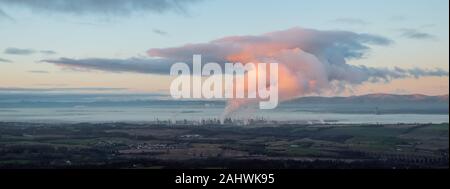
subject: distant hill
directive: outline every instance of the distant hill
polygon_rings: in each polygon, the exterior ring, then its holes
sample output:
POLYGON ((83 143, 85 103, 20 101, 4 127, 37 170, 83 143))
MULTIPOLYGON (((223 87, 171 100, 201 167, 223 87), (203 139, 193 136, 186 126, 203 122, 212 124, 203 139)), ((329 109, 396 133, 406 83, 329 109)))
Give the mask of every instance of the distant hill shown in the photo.
MULTIPOLYGON (((334 113, 349 113, 354 114, 358 113, 373 114, 448 114, 449 110, 449 99, 448 95, 437 96, 415 95, 372 94, 367 95, 344 97, 304 97, 289 101, 280 103, 278 108, 286 108, 291 111, 296 112, 311 112, 334 113)), ((194 99, 188 100, 174 100, 169 97, 161 96, 156 96, 149 94, 138 94, 134 95, 130 94, 0 94, 0 110, 8 108, 63 108, 86 107, 153 107, 166 108, 170 107, 174 108, 190 108, 194 107, 207 108, 224 108, 227 103, 223 100, 198 100, 194 99)))
POLYGON ((308 111, 319 112, 342 113, 364 113, 387 114, 401 114, 405 113, 410 114, 410 113, 425 114, 449 114, 449 95, 435 96, 429 96, 416 94, 412 95, 377 94, 368 94, 368 95, 341 97, 304 97, 282 103, 280 106, 287 108, 295 109, 295 111, 308 111))
POLYGON ((449 95, 433 96, 422 95, 420 94, 406 95, 384 94, 380 93, 378 94, 371 94, 358 96, 340 97, 302 97, 289 102, 306 102, 341 103, 406 103, 404 102, 411 103, 449 103, 449 95))

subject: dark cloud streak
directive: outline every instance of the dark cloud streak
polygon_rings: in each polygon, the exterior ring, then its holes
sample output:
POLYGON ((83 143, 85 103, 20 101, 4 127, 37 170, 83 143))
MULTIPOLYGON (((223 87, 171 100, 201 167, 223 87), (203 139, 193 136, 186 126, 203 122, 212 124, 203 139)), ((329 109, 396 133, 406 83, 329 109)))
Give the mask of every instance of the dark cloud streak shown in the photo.
POLYGON ((98 87, 92 87, 72 88, 28 88, 4 87, 0 87, 0 92, 61 92, 68 91, 66 92, 73 91, 80 91, 93 92, 98 91, 96 92, 105 91, 125 91, 129 89, 125 88, 118 88, 98 87))
POLYGON ((403 29, 398 30, 401 32, 401 36, 404 37, 411 39, 436 39, 436 36, 435 36, 431 34, 420 31, 416 29, 403 28, 405 29, 403 29))
POLYGON ((43 1, 37 0, 0 0, 0 8, 17 7, 26 8, 36 12, 69 14, 76 15, 109 15, 124 16, 133 14, 138 12, 141 13, 162 13, 172 11, 180 13, 185 13, 188 6, 201 0, 47 0, 43 1))
POLYGON ((11 47, 4 50, 5 55, 6 54, 15 55, 30 55, 36 53, 36 51, 32 49, 24 49, 11 47))
POLYGON ((16 21, 14 19, 1 9, 0 10, 0 22, 3 18, 3 20, 16 21))
POLYGON ((0 58, 0 62, 7 63, 12 63, 12 61, 7 59, 0 58))
POLYGON ((175 63, 165 59, 154 59, 140 58, 118 59, 113 59, 93 58, 81 59, 61 58, 58 59, 48 60, 42 60, 41 62, 51 63, 62 66, 69 69, 78 70, 89 69, 106 71, 119 73, 124 72, 146 73, 159 74, 167 74, 170 69, 171 63, 175 63))
POLYGON ((165 31, 158 29, 153 29, 153 33, 164 36, 168 35, 169 34, 165 31))
POLYGON ((48 55, 52 55, 57 54, 57 52, 50 50, 41 50, 40 53, 48 55))
POLYGON ((50 50, 42 50, 38 51, 33 49, 17 48, 13 47, 9 47, 4 50, 4 54, 15 55, 30 55, 34 54, 39 53, 46 55, 52 55, 57 54, 57 52, 50 50))
POLYGON ((32 70, 27 72, 30 72, 28 73, 42 74, 49 74, 50 72, 42 70, 32 70))
POLYGON ((337 18, 339 19, 332 20, 332 22, 344 24, 354 25, 358 25, 362 26, 370 24, 369 23, 361 19, 353 18, 337 18))

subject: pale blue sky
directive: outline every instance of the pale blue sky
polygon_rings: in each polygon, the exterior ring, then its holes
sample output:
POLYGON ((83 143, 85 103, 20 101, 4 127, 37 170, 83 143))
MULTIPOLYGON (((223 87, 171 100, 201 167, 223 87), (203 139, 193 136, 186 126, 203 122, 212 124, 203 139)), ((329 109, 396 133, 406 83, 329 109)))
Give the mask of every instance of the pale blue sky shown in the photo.
POLYGON ((420 29, 424 32, 430 33, 439 37, 439 41, 448 41, 448 0, 395 0, 373 1, 345 0, 337 2, 326 0, 305 1, 293 0, 276 1, 272 0, 263 1, 257 0, 215 0, 198 3, 188 8, 188 15, 174 13, 170 12, 161 14, 151 13, 143 15, 121 16, 108 16, 95 15, 75 16, 58 13, 32 13, 17 8, 3 10, 16 20, 12 21, 2 20, 0 34, 2 36, 1 49, 9 47, 45 49, 53 49, 59 52, 80 56, 92 54, 109 56, 116 53, 131 56, 151 48, 157 48, 175 46, 187 43, 206 42, 223 36, 236 35, 257 34, 290 28, 296 26, 325 30, 338 29, 380 34, 400 41, 397 30, 403 28, 420 29), (365 25, 338 23, 336 19, 359 19, 368 23, 365 25), (152 32, 153 28, 167 32, 168 36, 161 36, 152 32), (90 52, 84 54, 83 49, 90 52))
POLYGON ((440 68, 448 71, 449 23, 449 0, 379 0, 375 1, 345 0, 338 1, 324 0, 212 0, 195 3, 188 6, 186 13, 168 11, 163 13, 139 12, 128 15, 115 15, 89 14, 75 15, 58 12, 30 10, 26 8, 0 4, 0 9, 10 17, 0 16, 0 58, 13 61, 13 63, 0 63, 0 74, 9 73, 10 81, 1 81, 0 86, 32 87, 34 82, 16 82, 20 79, 12 76, 11 72, 21 75, 28 74, 30 70, 40 70, 56 73, 61 77, 72 74, 50 64, 36 62, 43 59, 64 57, 77 58, 124 58, 146 56, 145 51, 151 48, 161 48, 178 46, 189 43, 201 43, 227 36, 238 35, 256 35, 298 26, 322 30, 342 30, 380 35, 393 40, 394 44, 388 47, 374 47, 369 58, 352 62, 356 64, 366 64, 372 66, 390 67, 397 66, 401 67, 440 68), (52 55, 37 53, 25 56, 3 53, 4 50, 11 47, 23 49, 50 50, 58 53, 52 55), (406 31, 413 31, 428 36, 415 38, 404 36, 406 31), (160 30, 167 34, 158 34, 153 30, 160 30))

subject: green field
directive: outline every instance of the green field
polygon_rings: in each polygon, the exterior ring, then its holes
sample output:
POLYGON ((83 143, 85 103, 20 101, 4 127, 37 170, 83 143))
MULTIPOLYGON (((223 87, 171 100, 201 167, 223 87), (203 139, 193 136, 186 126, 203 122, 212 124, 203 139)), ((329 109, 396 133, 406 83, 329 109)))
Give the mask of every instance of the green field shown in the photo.
POLYGON ((153 167, 168 168, 175 166, 184 166, 188 168, 229 167, 255 168, 269 166, 276 168, 419 168, 448 168, 449 136, 449 124, 409 124, 387 125, 275 125, 270 127, 254 125, 250 127, 238 126, 177 126, 115 123, 93 124, 63 124, 57 125, 22 123, 0 123, 0 167, 7 168, 68 168, 75 167, 134 168, 149 168, 153 167))

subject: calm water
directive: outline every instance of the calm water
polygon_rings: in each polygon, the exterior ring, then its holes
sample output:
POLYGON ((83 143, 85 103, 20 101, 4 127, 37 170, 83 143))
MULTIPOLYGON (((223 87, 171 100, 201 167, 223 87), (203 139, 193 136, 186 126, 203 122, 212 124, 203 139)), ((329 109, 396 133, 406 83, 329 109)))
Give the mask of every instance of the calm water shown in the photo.
MULTIPOLYGON (((141 122, 160 120, 189 120, 198 121, 204 119, 221 119, 224 111, 225 101, 176 101, 165 95, 151 94, 53 94, 5 93, 0 93, 0 121, 49 122, 116 122, 120 121, 141 122)), ((427 101, 423 103, 417 103, 409 101, 403 101, 387 102, 366 100, 366 102, 356 101, 341 103, 337 101, 323 101, 289 102, 281 103, 277 109, 263 111, 256 108, 248 108, 228 115, 235 119, 246 120, 252 118, 263 118, 267 120, 311 122, 316 123, 324 122, 331 123, 436 123, 449 122, 448 107, 448 101, 441 102, 427 101)))
MULTIPOLYGON (((197 120, 215 118, 220 118, 223 112, 223 107, 175 107, 83 107, 61 108, 0 108, 0 121, 51 122, 108 122, 127 121, 134 122, 162 120, 197 120)), ((287 121, 294 121, 340 123, 440 123, 449 123, 449 115, 435 114, 384 114, 380 115, 370 114, 352 114, 302 111, 294 111, 288 108, 281 108, 269 111, 253 110, 242 110, 230 116, 237 119, 245 119, 261 117, 268 120, 287 121)))

